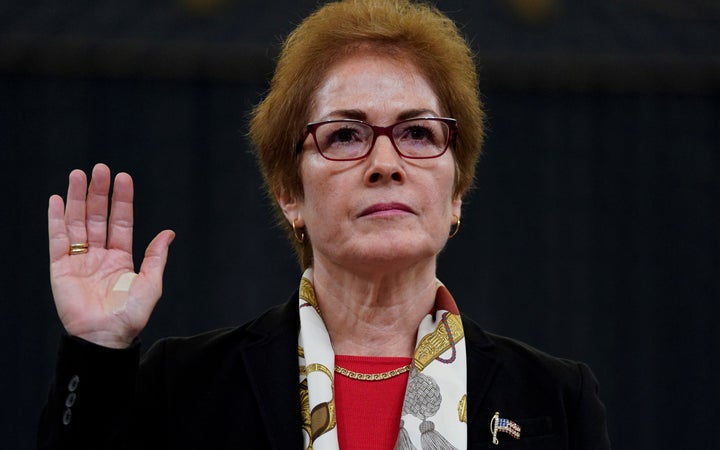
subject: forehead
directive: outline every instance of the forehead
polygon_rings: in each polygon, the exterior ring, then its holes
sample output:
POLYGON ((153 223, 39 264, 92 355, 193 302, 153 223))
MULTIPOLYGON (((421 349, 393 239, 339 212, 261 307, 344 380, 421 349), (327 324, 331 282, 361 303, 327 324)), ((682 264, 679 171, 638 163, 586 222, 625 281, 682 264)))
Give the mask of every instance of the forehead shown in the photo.
POLYGON ((311 109, 311 121, 324 120, 334 118, 343 118, 346 111, 360 112, 370 121, 383 121, 396 119, 409 110, 422 110, 438 116, 442 114, 437 96, 432 87, 420 70, 406 58, 400 58, 360 52, 350 55, 331 66, 315 93, 311 109))

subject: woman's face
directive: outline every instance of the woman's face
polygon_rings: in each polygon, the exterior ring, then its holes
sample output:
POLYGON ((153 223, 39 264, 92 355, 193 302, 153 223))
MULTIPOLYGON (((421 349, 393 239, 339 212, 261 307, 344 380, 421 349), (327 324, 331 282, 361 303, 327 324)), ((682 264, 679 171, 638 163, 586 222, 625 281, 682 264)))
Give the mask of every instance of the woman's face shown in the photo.
MULTIPOLYGON (((387 136, 378 137, 371 152, 366 158, 355 161, 329 161, 317 151, 312 136, 308 136, 303 145, 300 168, 304 192, 303 198, 278 198, 287 220, 304 227, 311 240, 315 266, 321 264, 338 265, 359 273, 380 270, 395 270, 433 261, 446 242, 455 215, 460 216, 461 199, 453 197, 455 170, 454 156, 451 150, 434 159, 405 159, 398 154, 387 136)), ((436 95, 424 76, 409 62, 361 52, 346 58, 332 67, 317 91, 311 111, 311 122, 339 119, 360 119, 374 125, 387 126, 406 118, 443 115, 436 95)))

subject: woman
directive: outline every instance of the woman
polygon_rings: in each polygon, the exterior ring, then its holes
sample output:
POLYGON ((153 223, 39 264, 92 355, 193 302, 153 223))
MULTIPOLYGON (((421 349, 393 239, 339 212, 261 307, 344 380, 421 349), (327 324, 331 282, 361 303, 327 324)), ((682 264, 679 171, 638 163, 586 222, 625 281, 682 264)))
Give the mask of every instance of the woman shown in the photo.
POLYGON ((110 171, 104 164, 95 166, 89 188, 82 171, 71 172, 66 205, 59 196, 50 197, 49 223, 52 288, 58 312, 68 334, 62 341, 55 383, 41 421, 39 448, 75 448, 188 449, 192 448, 437 449, 489 448, 493 443, 508 448, 609 449, 603 407, 596 395, 596 383, 587 366, 551 357, 516 341, 488 334, 460 315, 449 291, 435 277, 437 255, 460 226, 462 196, 470 189, 482 139, 482 114, 476 89, 476 75, 469 49, 451 21, 431 7, 400 1, 348 1, 322 6, 293 32, 283 47, 268 97, 255 109, 250 129, 266 184, 276 204, 279 218, 294 241, 304 273, 298 290, 289 301, 241 327, 183 339, 165 339, 153 346, 140 362, 138 337, 161 293, 161 278, 173 232, 166 229, 150 243, 138 275, 131 264, 133 180, 120 173, 114 183, 110 217, 106 216, 110 187, 110 171))

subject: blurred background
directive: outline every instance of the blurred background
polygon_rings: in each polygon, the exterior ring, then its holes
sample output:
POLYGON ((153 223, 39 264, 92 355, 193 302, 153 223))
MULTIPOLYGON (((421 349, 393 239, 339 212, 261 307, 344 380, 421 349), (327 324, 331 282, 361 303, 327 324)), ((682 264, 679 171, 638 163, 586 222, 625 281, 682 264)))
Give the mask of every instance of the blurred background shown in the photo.
MULTIPOLYGON (((488 330, 521 339, 554 355, 587 361, 600 381, 614 449, 717 449, 720 397, 719 368, 720 256, 719 224, 720 116, 720 3, 713 0, 449 0, 435 3, 459 24, 478 55, 484 104, 488 113, 488 136, 475 190, 465 201, 462 229, 440 256, 440 276, 465 312, 488 330)), ((166 272, 164 295, 142 337, 147 346, 157 338, 240 324, 274 304, 287 300, 301 276, 290 247, 274 224, 246 136, 248 113, 265 91, 281 39, 317 5, 316 0, 124 0, 3 0, 0 4, 0 184, 3 195, 0 229, 7 240, 0 260, 2 353, 0 380, 6 405, 0 411, 2 449, 34 449, 36 421, 51 378, 60 328, 50 294, 47 266, 46 208, 48 195, 65 192, 68 171, 105 161, 113 170, 130 172, 136 180, 136 255, 160 229, 173 228, 177 233, 166 272)))

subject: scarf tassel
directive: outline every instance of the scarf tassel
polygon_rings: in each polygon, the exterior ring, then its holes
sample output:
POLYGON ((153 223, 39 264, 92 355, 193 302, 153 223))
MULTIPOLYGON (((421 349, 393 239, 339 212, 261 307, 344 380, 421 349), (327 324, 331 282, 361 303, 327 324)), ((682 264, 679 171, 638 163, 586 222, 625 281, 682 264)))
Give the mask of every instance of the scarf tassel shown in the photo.
POLYGON ((453 445, 442 436, 439 432, 435 431, 433 422, 425 420, 420 424, 422 450, 457 450, 453 445))
POLYGON ((394 450, 417 450, 415 446, 412 444, 411 440, 407 431, 404 427, 404 422, 402 419, 400 422, 400 429, 398 437, 394 450))

